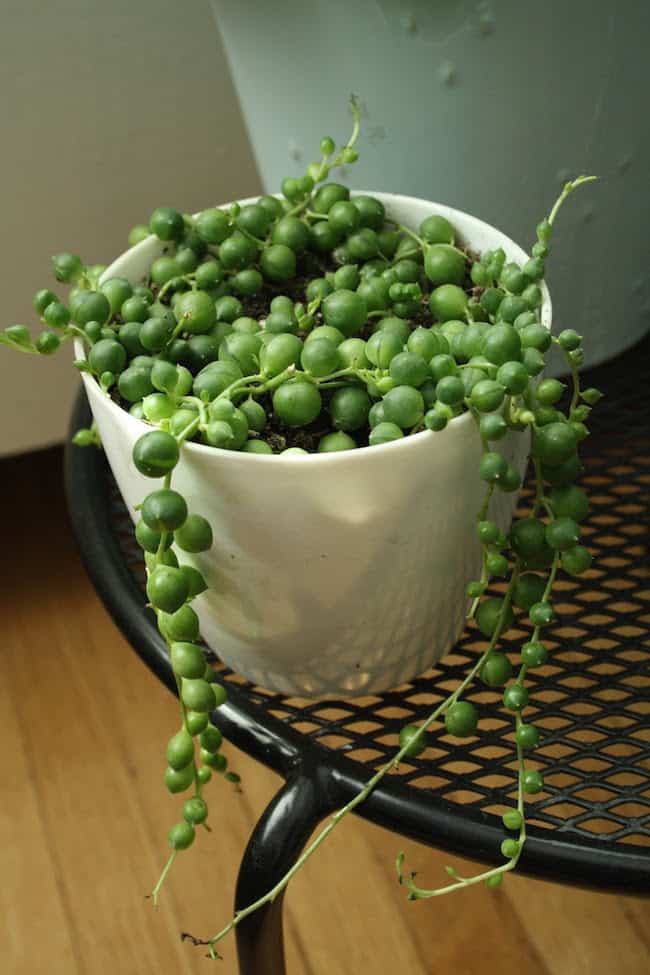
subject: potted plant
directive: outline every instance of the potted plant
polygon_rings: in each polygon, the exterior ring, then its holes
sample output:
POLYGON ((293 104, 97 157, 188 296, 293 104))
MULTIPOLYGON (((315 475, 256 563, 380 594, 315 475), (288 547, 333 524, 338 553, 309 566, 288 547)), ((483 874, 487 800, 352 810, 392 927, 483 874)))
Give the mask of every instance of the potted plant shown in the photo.
MULTIPOLYGON (((558 570, 580 575, 592 561, 578 536, 589 502, 574 482, 579 473, 578 446, 599 391, 580 389, 581 337, 569 328, 552 337, 550 297, 542 280, 555 218, 565 198, 589 176, 568 183, 538 231, 531 258, 504 235, 471 216, 425 201, 388 194, 353 193, 327 178, 334 167, 355 162, 360 117, 353 99, 354 128, 340 149, 327 137, 303 178, 284 180, 281 193, 188 215, 163 206, 130 234, 130 249, 108 268, 87 266, 68 252, 53 258, 55 278, 72 286, 66 302, 45 288, 34 303, 47 327, 35 341, 21 324, 5 328, 0 343, 26 353, 48 355, 73 340, 95 423, 75 436, 78 445, 102 444, 130 512, 147 567, 147 595, 170 653, 180 698, 181 726, 168 743, 165 782, 171 794, 192 790, 169 837, 172 854, 154 891, 154 901, 177 852, 190 846, 209 813, 203 789, 215 770, 236 781, 220 751, 221 735, 208 718, 227 696, 204 658, 199 633, 241 674, 267 687, 308 696, 345 695, 383 690, 422 672, 451 647, 469 618, 490 642, 458 688, 419 726, 402 729, 399 749, 349 804, 335 815, 280 884, 205 943, 217 958, 217 944, 245 915, 273 897, 332 830, 404 756, 422 752, 429 727, 440 718, 451 736, 474 735, 480 715, 461 695, 475 678, 504 689, 504 705, 513 715, 519 776, 518 805, 504 816, 503 864, 468 879, 455 876, 444 892, 483 880, 493 887, 517 863, 525 838, 524 795, 544 786, 539 772, 526 766, 526 755, 538 742, 537 729, 524 720, 526 669, 545 663, 543 629, 553 618, 551 591, 558 570), (565 386, 556 379, 542 379, 545 355, 553 344, 564 352, 574 387, 565 413, 558 407, 565 386), (498 644, 516 609, 529 630, 516 671, 498 644), (529 452, 535 471, 536 494, 531 514, 510 524, 529 452), (494 578, 507 581, 503 597, 485 595, 494 578)), ((401 872, 411 897, 433 896, 401 872)))

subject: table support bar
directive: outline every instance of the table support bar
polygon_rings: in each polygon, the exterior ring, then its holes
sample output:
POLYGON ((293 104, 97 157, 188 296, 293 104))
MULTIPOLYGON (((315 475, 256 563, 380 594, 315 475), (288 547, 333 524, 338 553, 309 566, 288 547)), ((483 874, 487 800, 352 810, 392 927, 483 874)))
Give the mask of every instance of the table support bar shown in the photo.
MULTIPOLYGON (((235 910, 241 910, 257 900, 278 883, 296 861, 314 830, 323 819, 339 805, 327 770, 298 768, 271 801, 253 831, 241 863, 235 897, 235 910)), ((282 975, 286 974, 282 915, 284 891, 276 899, 245 918, 236 928, 240 975, 282 975)))

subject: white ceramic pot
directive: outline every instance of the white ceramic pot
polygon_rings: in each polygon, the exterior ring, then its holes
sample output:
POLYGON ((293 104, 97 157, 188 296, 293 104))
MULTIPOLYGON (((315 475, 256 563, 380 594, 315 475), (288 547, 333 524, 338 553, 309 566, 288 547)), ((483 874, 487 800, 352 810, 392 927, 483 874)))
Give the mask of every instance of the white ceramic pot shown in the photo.
MULTIPOLYGON (((349 696, 379 692, 409 679, 428 668, 453 646, 463 629, 466 610, 465 584, 478 573, 480 555, 473 525, 485 492, 477 473, 481 449, 474 422, 468 413, 453 420, 443 433, 423 432, 385 445, 348 452, 286 457, 230 452, 196 444, 186 444, 172 482, 187 499, 190 509, 209 518, 216 539, 210 552, 193 557, 182 554, 205 574, 209 589, 195 602, 205 640, 229 666, 256 684, 288 694, 310 697, 349 696)), ((111 468, 131 515, 155 483, 138 473, 130 459, 134 442, 149 428, 103 395, 94 379, 84 374, 83 380, 111 468)), ((385 204, 389 217, 414 228, 430 213, 441 213, 453 222, 461 240, 478 250, 503 246, 509 259, 525 260, 524 252, 502 233, 467 214, 420 199, 375 193, 385 204)), ((138 283, 164 245, 152 236, 118 258, 106 271, 106 277, 120 275, 138 283)), ((528 443, 525 436, 510 434, 500 447, 520 473, 525 467, 528 443)), ((496 493, 491 513, 504 531, 509 525, 517 495, 496 493)), ((551 303, 545 290, 542 321, 551 327, 551 303)))

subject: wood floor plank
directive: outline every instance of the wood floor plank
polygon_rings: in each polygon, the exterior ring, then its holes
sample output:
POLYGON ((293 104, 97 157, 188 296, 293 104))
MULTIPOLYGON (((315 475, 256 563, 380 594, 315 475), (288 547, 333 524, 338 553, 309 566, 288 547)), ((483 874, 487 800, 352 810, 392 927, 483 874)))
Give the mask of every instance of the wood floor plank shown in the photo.
MULTIPOLYGON (((650 955, 647 942, 626 915, 627 907, 633 899, 581 890, 540 882, 531 882, 523 877, 513 877, 504 892, 508 898, 512 911, 518 915, 527 932, 529 939, 544 956, 552 975, 590 975, 613 972, 617 975, 639 975, 650 970, 650 955)), ((646 930, 650 924, 650 905, 637 902, 636 909, 640 909, 645 919, 646 930)))
POLYGON ((425 969, 409 928, 397 905, 397 892, 391 869, 377 871, 372 849, 364 837, 370 827, 353 818, 340 825, 328 839, 326 844, 293 880, 289 898, 301 931, 308 932, 309 953, 315 973, 334 972, 338 975, 354 975, 359 972, 372 972, 376 975, 388 975, 396 970, 421 975, 425 969), (342 953, 340 945, 346 943, 346 951, 342 953))
MULTIPOLYGON (((16 700, 10 692, 10 683, 6 679, 0 682, 0 736, 5 745, 2 770, 3 784, 0 805, 0 878, 0 937, 3 961, 13 975, 31 975, 34 971, 34 945, 56 960, 57 971, 80 975, 81 971, 71 921, 71 916, 62 891, 62 871, 54 859, 43 822, 40 799, 32 778, 31 766, 33 758, 26 749, 16 700)), ((10 636, 5 632, 5 654, 10 636)))
MULTIPOLYGON (((114 956, 114 939, 121 940, 126 972, 153 972, 157 970, 157 945, 144 924, 147 906, 126 879, 146 865, 153 869, 152 852, 140 808, 129 786, 128 772, 119 751, 113 747, 110 724, 104 725, 97 710, 89 707, 80 692, 79 663, 71 668, 51 620, 51 607, 45 599, 50 619, 40 615, 28 621, 31 634, 41 646, 50 646, 39 662, 38 679, 34 680, 30 655, 20 653, 9 656, 9 671, 21 705, 21 713, 31 749, 36 756, 34 770, 49 842, 62 865, 63 882, 74 925, 72 932, 86 971, 90 963, 109 969, 114 956), (102 920, 111 917, 110 929, 102 920), (128 850, 128 856, 120 857, 120 852, 128 850)), ((173 945, 181 971, 188 970, 183 951, 173 945)))
MULTIPOLYGON (((484 975, 486 957, 498 957, 500 975, 519 975, 523 970, 529 975, 548 975, 546 964, 530 941, 524 928, 505 903, 501 891, 489 891, 481 886, 474 886, 460 893, 411 903, 400 888, 399 908, 417 945, 421 957, 426 960, 425 969, 443 972, 460 971, 467 975, 484 975)), ((373 846, 377 873, 388 873, 392 883, 394 877, 393 862, 398 850, 406 853, 405 867, 417 871, 419 881, 423 887, 440 887, 448 880, 444 867, 452 863, 461 875, 472 876, 481 866, 438 851, 424 849, 420 844, 402 840, 375 829, 368 837, 373 846), (387 855, 392 840, 392 857, 387 855)))
MULTIPOLYGON (((0 500, 12 515, 3 540, 13 559, 0 587, 0 610, 5 626, 1 653, 0 730, 5 747, 0 823, 4 843, 0 845, 0 926, 3 930, 2 975, 106 975, 195 975, 211 970, 201 951, 179 941, 180 930, 209 935, 229 919, 238 864, 252 827, 280 784, 279 778, 230 746, 224 749, 244 782, 240 793, 221 779, 208 785, 214 831, 198 836, 195 846, 177 859, 157 912, 145 898, 165 860, 165 833, 178 816, 183 798, 168 796, 162 784, 164 742, 178 725, 178 705, 135 656, 103 610, 83 571, 65 520, 56 451, 0 464, 0 500)), ((353 818, 341 825, 292 883, 285 906, 289 975, 390 975, 394 973, 483 975, 487 967, 504 975, 644 975, 650 967, 648 902, 596 894, 513 877, 496 893, 476 888, 448 898, 409 904, 394 877, 394 857, 401 847, 424 884, 440 882, 448 857, 353 818)), ((217 969, 225 975, 237 974, 235 944, 232 938, 223 945, 225 960, 217 969)))

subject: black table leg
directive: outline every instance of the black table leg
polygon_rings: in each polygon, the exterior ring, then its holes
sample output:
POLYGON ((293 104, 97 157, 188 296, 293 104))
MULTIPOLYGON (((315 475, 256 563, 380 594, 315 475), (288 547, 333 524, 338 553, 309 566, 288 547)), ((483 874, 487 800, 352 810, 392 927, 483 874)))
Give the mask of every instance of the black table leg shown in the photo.
MULTIPOLYGON (((294 864, 314 829, 323 818, 337 807, 328 774, 324 771, 316 770, 308 773, 300 768, 288 781, 269 804, 253 831, 241 863, 235 898, 235 910, 242 910, 268 892, 294 864)), ((240 975, 286 975, 282 921, 283 891, 276 899, 245 918, 236 928, 240 975)))

